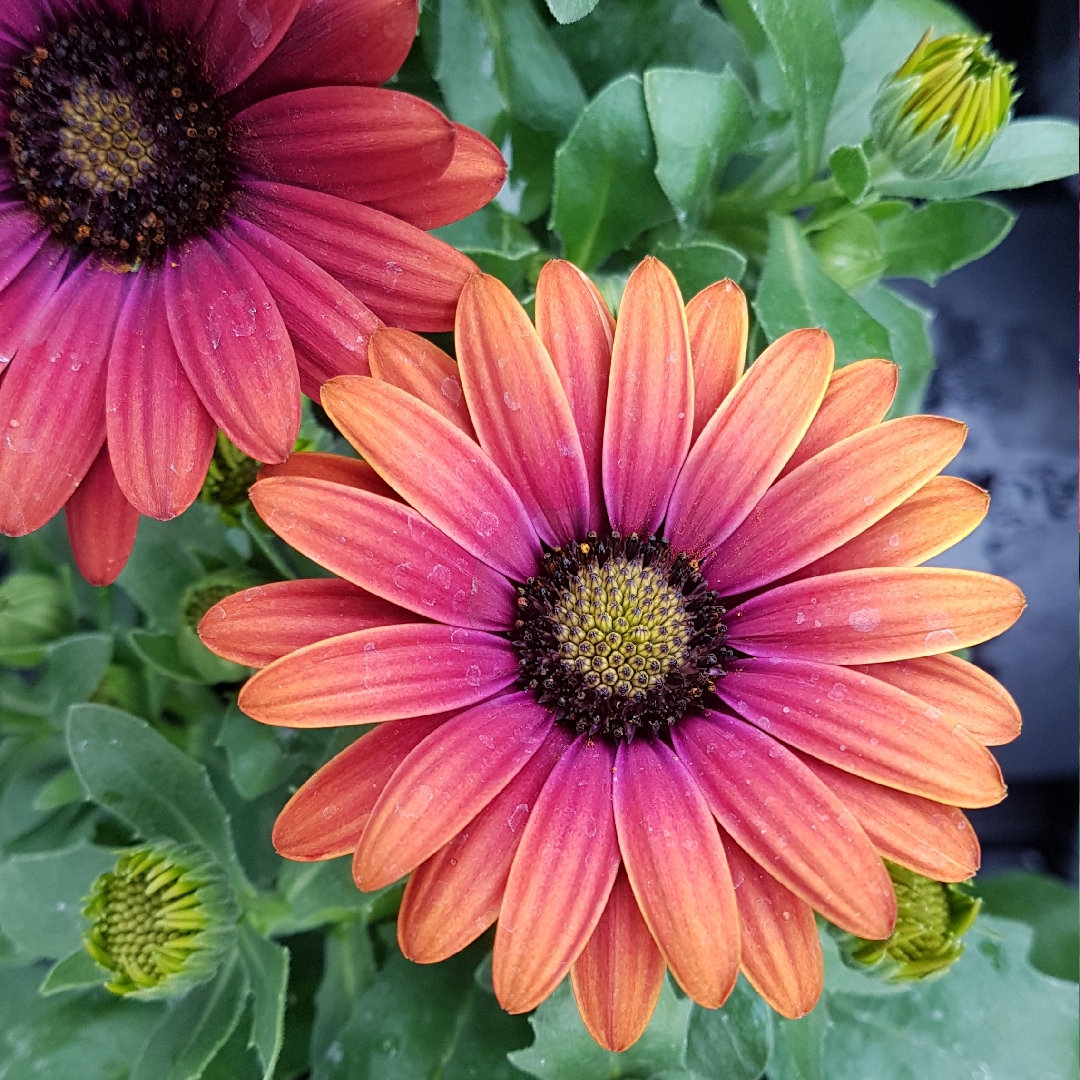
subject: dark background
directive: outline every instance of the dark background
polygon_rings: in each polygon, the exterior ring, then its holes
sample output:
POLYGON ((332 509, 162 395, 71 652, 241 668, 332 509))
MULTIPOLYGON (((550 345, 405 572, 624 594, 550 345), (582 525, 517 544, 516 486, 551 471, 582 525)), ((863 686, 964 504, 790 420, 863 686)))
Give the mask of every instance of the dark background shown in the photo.
MULTIPOLYGON (((1077 398, 1077 177, 1067 180, 997 196, 1020 215, 1012 233, 991 255, 945 278, 934 288, 908 281, 895 283, 903 292, 935 313, 933 332, 938 365, 926 398, 925 410, 961 419, 971 428, 965 448, 948 470, 991 490, 991 506, 985 525, 937 561, 1008 576, 1024 589, 1030 606, 1009 632, 974 650, 974 660, 1006 685, 1021 707, 1025 729, 1015 744, 995 749, 1011 791, 1003 805, 970 814, 983 845, 983 872, 1020 868, 1053 873, 1077 881, 1078 734, 1077 628, 1077 398)), ((958 6, 991 35, 1000 55, 1017 63, 1019 98, 1014 113, 1077 116, 1077 11, 1073 1, 959 0, 958 6)))

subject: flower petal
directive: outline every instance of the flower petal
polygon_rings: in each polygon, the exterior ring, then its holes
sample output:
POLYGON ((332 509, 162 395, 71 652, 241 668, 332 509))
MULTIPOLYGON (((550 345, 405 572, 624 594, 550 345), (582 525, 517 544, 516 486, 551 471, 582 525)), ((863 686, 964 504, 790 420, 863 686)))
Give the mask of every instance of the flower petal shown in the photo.
POLYGON ((708 711, 704 717, 684 717, 672 731, 673 744, 717 819, 734 841, 785 887, 837 925, 864 938, 888 937, 896 915, 894 892, 886 870, 854 816, 788 749, 739 719, 720 712, 708 711))
POLYGON ((859 535, 916 492, 957 454, 966 436, 966 426, 955 421, 929 416, 911 416, 880 424, 849 437, 819 453, 765 492, 749 517, 711 555, 704 569, 710 586, 727 596, 743 593, 791 573, 859 535))
POLYGON ((262 466, 258 473, 257 481, 280 477, 303 478, 323 480, 353 488, 386 498, 400 501, 400 497, 383 481, 367 462, 337 454, 307 451, 293 452, 284 462, 262 466))
POLYGON ((679 986, 696 1002, 706 1008, 719 1008, 735 986, 739 960, 739 931, 735 895, 720 836, 703 795, 686 767, 664 743, 646 738, 620 744, 612 789, 620 851, 643 917, 679 986))
POLYGON ((374 209, 326 194, 289 185, 250 181, 243 184, 234 197, 237 210, 295 248, 340 281, 380 318, 390 324, 420 331, 447 331, 453 328, 455 306, 463 284, 477 269, 471 260, 442 241, 398 219, 374 209))
POLYGON ((820 407, 805 435, 780 474, 781 478, 817 454, 845 438, 880 422, 887 413, 895 396, 899 378, 899 367, 892 362, 878 359, 866 359, 849 364, 833 372, 820 407))
POLYGON ((741 968, 754 988, 775 1011, 791 1020, 808 1014, 820 999, 824 980, 824 966, 820 940, 812 908, 790 892, 734 842, 725 837, 724 845, 735 888, 741 928, 741 968))
POLYGON ((571 968, 572 987, 582 1020, 592 1036, 603 1048, 611 1052, 622 1052, 635 1043, 648 1025, 663 987, 666 964, 642 916, 625 871, 621 867, 602 916, 586 946, 571 968))
POLYGON ((821 330, 796 330, 780 338, 762 354, 708 422, 690 452, 671 498, 666 533, 675 548, 705 556, 722 543, 746 518, 778 474, 807 429, 823 397, 833 363, 832 340, 821 330))
POLYGON ((68 268, 70 252, 66 246, 53 241, 47 241, 30 261, 0 293, 0 373, 27 339, 27 335, 41 313, 60 287, 68 268))
POLYGON ((489 203, 496 195, 505 181, 507 166, 496 146, 482 134, 462 124, 454 124, 455 137, 454 156, 447 168, 440 176, 421 185, 371 202, 373 207, 425 230, 436 228, 462 219, 489 203))
POLYGON ((330 638, 377 626, 402 624, 413 620, 410 613, 345 581, 332 578, 318 578, 276 582, 247 589, 229 596, 208 610, 199 624, 198 633, 204 644, 218 655, 237 663, 253 667, 262 667, 296 650, 330 638))
POLYGON ((571 410, 555 369, 528 316, 509 289, 494 277, 477 274, 464 286, 457 310, 455 341, 463 389, 480 443, 520 496, 539 538, 554 548, 587 533, 589 490, 580 440, 571 410))
POLYGON ((991 754, 949 718, 912 695, 849 668, 795 660, 737 660, 717 686, 717 694, 739 714, 774 737, 832 765, 881 784, 937 801, 964 807, 983 807, 999 803, 1006 793, 999 768, 991 754))
POLYGON ((285 35, 300 9, 302 0, 260 0, 256 6, 234 0, 215 0, 205 19, 192 36, 192 41, 218 94, 223 94, 239 85, 266 60, 285 35))
POLYGON ((368 374, 367 350, 370 337, 381 324, 379 319, 357 298, 321 268, 274 235, 241 218, 230 217, 226 234, 229 240, 248 260, 265 283, 289 332, 308 395, 319 401, 319 389, 326 380, 339 374, 368 374))
POLYGON ((447 844, 415 869, 408 880, 398 917, 398 940, 403 953, 415 962, 430 963, 441 961, 463 949, 494 923, 498 915, 508 875, 528 817, 553 768, 572 740, 562 725, 552 725, 542 746, 493 800, 447 844))
POLYGON ((249 492, 254 506, 266 522, 294 548, 344 579, 418 615, 452 625, 492 631, 510 630, 516 616, 516 591, 506 578, 463 549, 406 504, 319 479, 282 477, 260 481, 249 492))
POLYGON ((671 494, 689 449, 694 415, 694 395, 688 330, 680 292, 673 274, 660 262, 650 255, 631 273, 623 297, 614 337, 603 443, 603 478, 605 502, 612 527, 624 534, 652 534, 664 519, 671 494))
POLYGON ((879 853, 886 858, 934 880, 956 882, 965 881, 975 874, 980 865, 980 849, 977 837, 965 816, 959 809, 890 788, 829 765, 809 755, 797 754, 803 762, 854 815, 879 853))
POLYGON ((552 361, 568 401, 578 431, 589 484, 589 530, 602 530, 607 522, 603 492, 602 459, 604 424, 615 323, 602 296, 588 277, 570 262, 552 259, 542 267, 536 287, 535 310, 536 330, 552 361))
POLYGON ((380 725, 358 739, 324 765, 298 789, 278 815, 272 834, 273 847, 284 857, 296 861, 318 861, 340 857, 354 852, 380 794, 401 763, 415 747, 451 717, 452 712, 404 719, 380 725))
POLYGON ((6 288, 34 258, 49 238, 50 232, 35 212, 29 209, 24 199, 0 202, 0 289, 6 288))
POLYGON ((555 989, 587 943, 601 917, 620 863, 611 798, 611 780, 615 757, 613 747, 581 736, 566 750, 548 778, 528 820, 507 881, 496 932, 492 962, 493 985, 500 1005, 511 1014, 531 1011, 555 989))
POLYGON ((861 667, 863 672, 915 696, 949 716, 985 745, 999 745, 1010 742, 1021 733, 1021 715, 1013 699, 1004 686, 976 666, 953 655, 943 654, 861 667))
POLYGON ((703 429, 744 373, 748 333, 748 312, 745 294, 732 279, 724 279, 700 291, 685 307, 693 366, 694 394, 694 420, 692 437, 695 442, 703 429))
POLYGON ((0 389, 0 532, 20 536, 44 525, 69 498, 94 461, 105 438, 105 396, 107 356, 130 276, 106 272, 93 256, 80 264, 61 286, 28 333, 29 342, 6 367, 0 389))
POLYGON ((81 573, 88 583, 95 586, 111 585, 123 570, 134 544, 139 522, 139 513, 125 498, 115 478, 107 445, 102 447, 86 475, 65 506, 66 525, 73 555, 81 573))
POLYGON ((1023 593, 1008 580, 982 573, 942 568, 884 568, 846 571, 782 585, 745 601, 725 617, 730 644, 753 656, 779 656, 841 664, 875 663, 943 653, 978 644, 1003 632, 1016 621, 1026 605, 1023 593))
POLYGON ((266 285, 248 260, 221 235, 213 233, 188 240, 180 251, 170 253, 165 264, 165 288, 169 327, 184 369, 208 413, 234 444, 255 460, 265 462, 283 461, 290 451, 300 425, 300 390, 294 353, 286 327, 266 285))
POLYGON ((429 521, 472 554, 512 579, 524 581, 535 572, 541 553, 540 543, 518 494, 484 450, 434 410, 402 390, 370 378, 351 376, 333 380, 324 386, 324 406, 334 423, 378 473, 429 521))
POLYGON ((164 274, 145 268, 132 277, 132 283, 120 315, 110 351, 106 392, 106 423, 115 477, 129 503, 145 515, 166 521, 187 509, 199 494, 214 451, 216 428, 184 371, 167 320, 164 274))
POLYGON ((369 344, 369 362, 372 376, 411 394, 432 408, 471 438, 476 437, 462 387, 457 363, 435 344, 411 332, 395 328, 382 328, 373 335, 369 344))
POLYGON ((517 654, 508 642, 489 634, 431 623, 415 623, 406 625, 380 626, 350 633, 302 648, 270 664, 247 682, 239 694, 239 708, 260 722, 281 726, 310 728, 373 723, 463 708, 489 698, 517 680, 517 654))
POLYGON ((353 878, 360 890, 373 891, 395 882, 443 847, 494 799, 542 746, 554 720, 549 710, 538 704, 531 693, 521 691, 489 700, 454 717, 412 751, 392 777, 375 805, 353 860, 353 878))

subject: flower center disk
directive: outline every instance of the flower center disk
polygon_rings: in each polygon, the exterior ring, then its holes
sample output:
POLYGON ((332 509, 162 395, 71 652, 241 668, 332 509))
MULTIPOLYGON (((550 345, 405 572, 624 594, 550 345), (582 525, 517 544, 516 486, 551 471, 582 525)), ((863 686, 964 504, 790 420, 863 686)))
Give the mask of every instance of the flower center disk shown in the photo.
POLYGON ((560 720, 576 732, 630 741, 643 730, 657 734, 703 704, 723 672, 721 661, 732 654, 722 646, 725 628, 721 621, 724 610, 692 561, 684 554, 673 554, 667 542, 658 536, 646 539, 614 533, 603 542, 593 533, 583 542, 546 552, 538 574, 517 590, 519 617, 512 635, 519 652, 522 685, 535 692, 540 703, 552 706, 560 720))
POLYGON ((126 264, 159 258, 167 247, 221 223, 229 194, 228 150, 224 112, 199 64, 193 61, 186 43, 175 35, 153 32, 138 22, 83 18, 47 32, 42 43, 12 71, 7 138, 16 178, 27 200, 58 238, 81 251, 99 250, 126 264))

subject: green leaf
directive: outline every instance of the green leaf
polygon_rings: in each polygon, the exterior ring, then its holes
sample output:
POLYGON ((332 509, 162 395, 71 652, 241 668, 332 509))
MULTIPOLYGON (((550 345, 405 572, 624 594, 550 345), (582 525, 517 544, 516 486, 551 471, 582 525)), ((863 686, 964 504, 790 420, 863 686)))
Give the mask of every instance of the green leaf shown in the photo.
POLYGON ((853 210, 840 217, 827 227, 811 234, 809 242, 825 273, 848 293, 855 293, 878 281, 886 269, 886 261, 877 227, 873 218, 863 211, 853 210))
POLYGON ((653 247, 653 252, 675 275, 683 296, 687 301, 708 285, 725 278, 740 281, 746 269, 746 258, 740 251, 712 237, 701 235, 683 242, 658 242, 653 247))
POLYGON ((1035 968, 1049 975, 1075 982, 1080 978, 1080 938, 1077 888, 1051 877, 1020 871, 1015 871, 997 877, 975 880, 975 891, 983 900, 983 912, 1022 921, 1033 928, 1035 934, 1028 960, 1035 968))
POLYGON ((930 203, 913 212, 881 222, 878 228, 888 263, 886 272, 888 276, 920 278, 932 285, 942 276, 989 253, 1007 236, 1016 220, 1016 215, 998 203, 976 198, 952 202, 930 203))
POLYGON ((85 799, 85 794, 76 774, 70 769, 64 769, 51 778, 40 790, 32 803, 35 810, 51 810, 85 799))
POLYGON ((805 186, 819 169, 831 102, 839 84, 844 60, 829 0, 749 0, 771 44, 784 79, 795 133, 800 179, 805 186))
POLYGON ((681 226, 694 228, 707 216, 713 201, 718 178, 731 155, 745 139, 751 120, 750 100, 739 79, 730 70, 720 74, 660 68, 647 71, 644 76, 644 94, 657 155, 656 178, 674 209, 681 226))
POLYGON ((264 1080, 271 1078, 283 1044, 286 996, 288 987, 289 953, 287 949, 259 935, 244 921, 239 926, 238 937, 240 952, 253 995, 253 1018, 249 1044, 255 1049, 263 1069, 264 1080))
POLYGON ((196 1080, 229 1038, 241 1018, 250 990, 245 966, 235 951, 228 956, 215 980, 196 987, 170 1007, 151 1036, 130 1074, 130 1080, 196 1080))
POLYGON ((986 159, 969 174, 949 180, 915 180, 893 173, 875 180, 875 185, 883 194, 930 199, 957 199, 988 192, 1021 188, 1074 175, 1078 170, 1078 128, 1076 122, 1060 119, 1025 119, 1011 122, 992 145, 986 159))
POLYGON ((549 11, 560 24, 568 24, 583 18, 592 12, 599 0, 546 0, 549 11))
MULTIPOLYGON (((774 1020, 774 1041, 768 1064, 769 1080, 834 1080, 824 1071, 823 1058, 825 1035, 831 1026, 825 1002, 820 1002, 808 1016, 794 1021, 777 1016, 774 1020)), ((884 1080, 875 1076, 874 1080, 884 1080)))
POLYGON ((438 59, 434 73, 451 117, 491 137, 496 135, 508 105, 495 78, 495 54, 489 31, 475 0, 441 0, 438 7, 439 43, 438 59))
POLYGON ((639 233, 672 218, 672 210, 654 175, 655 153, 646 110, 641 79, 630 74, 609 85, 586 108, 556 155, 552 226, 564 242, 567 259, 588 270, 596 268, 612 252, 629 244, 639 233))
POLYGON ((921 412, 924 394, 933 373, 935 363, 929 334, 933 313, 884 286, 876 285, 859 294, 859 303, 887 330, 889 337, 889 349, 888 354, 900 367, 898 391, 889 413, 889 418, 921 412))
POLYGON ((108 849, 79 844, 64 850, 11 856, 0 865, 0 925, 22 953, 33 959, 41 957, 57 959, 81 948, 82 933, 88 923, 81 913, 84 901, 95 879, 115 865, 116 855, 108 849))
POLYGON ((206 680, 193 669, 180 655, 175 632, 158 632, 134 627, 128 634, 128 643, 139 658, 157 672, 178 682, 206 684, 206 680))
POLYGON ((0 650, 16 649, 46 641, 60 634, 71 617, 66 594, 59 581, 50 575, 30 573, 12 573, 0 583, 0 650))
POLYGON ((360 892, 353 883, 350 859, 346 857, 314 863, 286 863, 279 876, 278 887, 288 910, 273 927, 275 934, 298 933, 324 924, 359 918, 367 923, 394 914, 400 898, 401 887, 395 884, 371 893, 360 892))
POLYGON ((434 230, 434 234, 472 258, 483 271, 498 278, 516 293, 521 293, 530 269, 543 258, 540 247, 529 231, 513 216, 494 203, 490 203, 480 210, 453 224, 434 230))
POLYGON ((231 780, 243 799, 255 799, 271 790, 283 781, 289 773, 291 764, 275 728, 254 721, 241 712, 235 704, 231 703, 225 714, 215 744, 225 748, 231 780))
POLYGON ((63 725, 69 707, 72 703, 86 701, 100 684, 113 653, 114 642, 112 634, 87 633, 64 638, 49 647, 46 671, 41 684, 48 689, 50 718, 57 729, 63 725))
POLYGON ((498 198, 498 204, 512 213, 523 223, 533 222, 548 211, 551 201, 554 172, 554 158, 559 142, 558 138, 550 133, 536 131, 514 120, 510 128, 510 153, 506 156, 510 166, 508 180, 498 198))
POLYGON ((325 937, 323 978, 315 997, 315 1020, 312 1032, 310 1057, 313 1075, 318 1080, 322 1070, 339 1063, 344 1053, 339 1037, 349 1020, 355 1003, 373 983, 377 971, 370 938, 366 926, 358 920, 332 927, 325 937))
POLYGON ((687 1065, 694 1072, 707 1080, 756 1080, 765 1072, 772 1040, 772 1011, 741 976, 732 994, 719 1010, 707 1010, 695 1005, 691 1014, 688 1032, 687 1065))
POLYGON ((689 999, 676 997, 670 980, 666 979, 654 1014, 641 1038, 629 1049, 619 1054, 606 1051, 592 1039, 581 1020, 568 978, 556 990, 529 1018, 536 1036, 532 1046, 508 1055, 514 1065, 540 1080, 576 1080, 587 1077, 591 1080, 616 1080, 647 1077, 664 1070, 681 1069, 685 1064, 688 1027, 693 1004, 689 999))
POLYGON ((835 179, 845 197, 853 202, 863 197, 869 187, 870 169, 865 153, 860 145, 838 147, 829 156, 829 165, 835 179))
POLYGON ((231 876, 235 887, 242 892, 248 891, 234 848, 227 815, 214 792, 204 768, 166 740, 142 720, 106 706, 78 704, 69 712, 67 740, 72 763, 88 795, 147 839, 165 837, 181 842, 197 841, 207 848, 231 876))
POLYGON ((871 5, 871 0, 830 0, 838 33, 841 38, 846 38, 865 16, 871 5))
POLYGON ((889 333, 854 298, 827 276, 804 237, 797 221, 793 218, 769 215, 769 246, 765 267, 754 304, 755 311, 770 341, 796 328, 821 326, 833 337, 837 367, 866 357, 892 358, 889 333))
POLYGON ((64 959, 57 962, 49 971, 41 985, 39 992, 44 996, 72 990, 83 990, 93 986, 101 986, 112 977, 112 973, 98 965, 84 948, 80 947, 64 959))

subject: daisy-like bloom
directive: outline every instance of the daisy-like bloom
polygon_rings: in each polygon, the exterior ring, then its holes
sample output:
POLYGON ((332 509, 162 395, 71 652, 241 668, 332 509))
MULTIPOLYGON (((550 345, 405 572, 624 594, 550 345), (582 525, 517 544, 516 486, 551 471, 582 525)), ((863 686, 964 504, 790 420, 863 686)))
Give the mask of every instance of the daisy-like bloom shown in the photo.
POLYGON ((502 183, 506 167, 493 144, 414 96, 378 87, 400 67, 416 35, 417 0, 5 0, 0 11, 0 126, 7 135, 0 166, 0 531, 16 536, 37 529, 67 503, 69 531, 82 570, 98 585, 114 579, 129 553, 140 513, 167 520, 197 497, 220 430, 256 461, 279 462, 288 455, 299 427, 301 390, 318 400, 320 384, 335 374, 367 372, 367 339, 381 323, 421 330, 450 330, 459 290, 476 268, 466 257, 423 231, 460 219, 489 201, 502 183))
POLYGON ((987 574, 917 566, 970 532, 986 513, 987 494, 961 479, 936 476, 961 447, 964 425, 928 415, 882 422, 897 386, 893 364, 869 359, 833 372, 833 344, 822 330, 796 330, 772 344, 744 375, 747 304, 733 282, 718 282, 684 306, 672 274, 649 258, 629 278, 617 327, 590 281, 568 263, 547 263, 536 287, 536 326, 498 280, 477 275, 464 288, 455 321, 459 367, 428 343, 400 331, 379 330, 369 346, 373 377, 338 377, 323 387, 323 405, 365 461, 298 454, 253 486, 252 503, 277 534, 339 576, 249 589, 210 609, 199 628, 204 642, 227 658, 263 668, 242 689, 240 707, 260 722, 288 726, 378 724, 307 780, 278 817, 273 841, 285 857, 310 861, 352 854, 357 886, 376 890, 410 873, 397 925, 403 953, 422 963, 447 958, 496 922, 492 982, 509 1012, 530 1011, 569 973, 585 1024, 611 1050, 629 1047, 649 1022, 667 968, 692 999, 712 1009, 727 999, 740 969, 774 1008, 792 1018, 811 1010, 822 988, 822 959, 813 911, 860 938, 887 939, 896 919, 896 899, 882 857, 943 882, 967 879, 978 866, 978 844, 959 807, 989 806, 1004 797, 1000 771, 985 746, 1014 738, 1020 720, 1006 691, 972 665, 949 654, 1006 630, 1025 605, 1013 584, 987 574))

